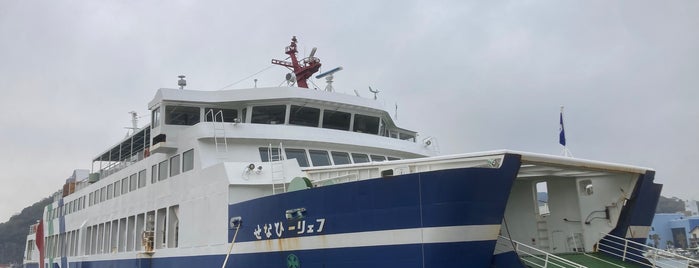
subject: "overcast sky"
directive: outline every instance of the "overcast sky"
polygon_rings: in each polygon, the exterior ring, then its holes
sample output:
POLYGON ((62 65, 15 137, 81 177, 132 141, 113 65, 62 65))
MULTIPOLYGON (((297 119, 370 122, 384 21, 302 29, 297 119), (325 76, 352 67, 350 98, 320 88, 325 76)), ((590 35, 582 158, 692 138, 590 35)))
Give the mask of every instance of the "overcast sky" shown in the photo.
MULTIPOLYGON (((651 167, 657 171, 656 181, 664 184, 663 195, 699 199, 697 167, 699 159, 699 1, 687 1, 305 1, 47 1, 5 0, 0 1, 0 164, 0 222, 60 188, 75 168, 90 169, 91 159, 123 138, 130 123, 129 110, 148 116, 147 105, 159 87, 176 87, 177 74, 187 74, 188 89, 218 90, 268 67, 272 58, 285 59, 283 52, 293 35, 298 36, 300 52, 307 55, 314 46, 325 70, 341 65, 345 69, 334 77, 337 91, 352 94, 354 89, 369 98, 368 86, 380 90, 379 99, 391 110, 398 103, 398 124, 428 136, 437 136, 442 153, 457 153, 501 149, 512 149, 560 155, 558 140, 559 107, 564 104, 567 140, 574 157, 651 167)), ((251 88, 256 77, 260 86, 278 86, 284 81, 285 68, 274 67, 228 88, 251 88)), ((313 79, 321 89, 326 83, 313 79)), ((150 119, 144 116, 141 126, 150 119)))

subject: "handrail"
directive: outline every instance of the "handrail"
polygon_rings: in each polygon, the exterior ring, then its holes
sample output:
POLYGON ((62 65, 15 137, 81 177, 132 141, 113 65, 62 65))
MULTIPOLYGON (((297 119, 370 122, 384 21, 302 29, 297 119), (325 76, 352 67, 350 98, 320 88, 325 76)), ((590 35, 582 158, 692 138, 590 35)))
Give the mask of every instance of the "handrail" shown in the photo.
POLYGON ((322 186, 329 185, 328 182, 332 181, 333 183, 338 180, 342 179, 347 178, 347 181, 354 181, 358 180, 358 174, 354 173, 349 173, 347 174, 341 175, 333 177, 321 179, 313 181, 314 184, 322 186))
POLYGON ((209 109, 205 114, 205 121, 209 119, 209 115, 211 115, 211 124, 214 131, 213 136, 216 149, 217 152, 228 152, 228 147, 227 140, 226 129, 224 125, 223 110, 219 110, 214 113, 215 109, 209 109), (219 149, 219 143, 222 143, 223 149, 219 149), (220 128, 218 128, 216 123, 220 123, 220 128), (220 118, 220 122, 216 120, 220 118), (218 141, 222 138, 222 142, 218 141), (222 137, 218 136, 222 134, 222 137), (223 133, 218 133, 220 131, 223 133))
POLYGON ((660 249, 610 234, 604 233, 600 233, 601 237, 599 244, 598 250, 607 254, 621 258, 624 261, 631 261, 643 266, 650 267, 659 267, 657 264, 659 259, 663 263, 662 267, 688 267, 688 264, 693 263, 699 263, 699 261, 685 256, 680 255, 670 251, 660 249), (637 260, 642 259, 648 260, 650 264, 637 260), (606 250, 605 246, 611 248, 606 250), (616 239, 617 241, 611 240, 616 239))
POLYGON ((522 243, 503 236, 499 236, 499 238, 506 240, 509 242, 513 243, 515 248, 513 250, 519 254, 523 254, 530 258, 536 259, 544 264, 541 264, 531 260, 527 260, 526 258, 522 258, 522 261, 526 262, 531 265, 544 268, 548 267, 573 268, 588 268, 585 266, 552 254, 545 251, 522 243))

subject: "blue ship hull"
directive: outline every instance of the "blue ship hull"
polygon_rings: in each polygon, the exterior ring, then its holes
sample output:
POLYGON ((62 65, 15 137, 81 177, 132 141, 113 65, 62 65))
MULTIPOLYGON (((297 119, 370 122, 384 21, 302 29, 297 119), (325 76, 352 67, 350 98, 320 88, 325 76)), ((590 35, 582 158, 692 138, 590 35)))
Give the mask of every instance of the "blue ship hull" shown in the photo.
MULTIPOLYGON (((229 217, 242 217, 242 225, 238 231, 236 242, 261 245, 274 244, 269 252, 232 255, 232 267, 284 267, 290 259, 296 259, 304 267, 489 267, 510 189, 520 166, 519 156, 507 155, 500 169, 480 168, 468 168, 418 173, 316 188, 256 199, 229 206, 229 217), (477 234, 458 234, 452 239, 381 239, 399 233, 403 234, 448 231, 475 231, 496 228, 493 237, 484 238, 477 234), (300 218, 287 219, 286 210, 303 211, 300 218)), ((233 237, 236 230, 232 227, 229 231, 229 242, 233 237)))
MULTIPOLYGON (((242 222, 238 230, 229 226, 230 222, 221 223, 222 228, 228 227, 228 242, 236 236, 234 247, 226 267, 286 267, 290 268, 339 267, 490 267, 498 233, 512 184, 520 167, 520 156, 507 154, 500 168, 463 168, 394 176, 314 188, 269 196, 229 205, 228 210, 229 218, 241 217, 242 222)), ((221 267, 226 255, 158 257, 157 250, 152 258, 69 263, 68 267, 221 267)))

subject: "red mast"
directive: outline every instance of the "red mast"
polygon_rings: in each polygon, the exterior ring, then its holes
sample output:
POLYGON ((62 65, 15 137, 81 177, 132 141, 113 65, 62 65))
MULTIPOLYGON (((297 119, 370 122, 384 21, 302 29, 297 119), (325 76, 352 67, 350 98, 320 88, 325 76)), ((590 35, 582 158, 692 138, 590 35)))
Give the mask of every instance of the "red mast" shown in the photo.
POLYGON ((315 52, 315 47, 312 51, 309 57, 304 59, 300 63, 296 57, 297 51, 297 40, 294 35, 291 40, 292 40, 290 45, 286 47, 285 54, 289 55, 291 59, 291 62, 280 60, 272 59, 271 63, 287 67, 292 69, 295 75, 298 87, 308 88, 307 79, 311 77, 314 73, 318 71, 321 65, 320 60, 314 56, 315 52))

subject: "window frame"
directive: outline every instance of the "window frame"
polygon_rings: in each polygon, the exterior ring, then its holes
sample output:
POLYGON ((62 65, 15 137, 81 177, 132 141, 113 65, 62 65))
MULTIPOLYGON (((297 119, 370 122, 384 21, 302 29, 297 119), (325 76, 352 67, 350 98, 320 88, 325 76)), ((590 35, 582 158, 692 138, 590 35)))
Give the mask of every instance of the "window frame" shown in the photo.
POLYGON ((310 167, 310 162, 308 156, 308 154, 305 149, 295 148, 285 148, 285 155, 286 159, 296 159, 300 167, 310 167), (303 158, 299 158, 295 156, 301 156, 299 154, 303 154, 303 158), (298 155, 294 156, 294 155, 290 156, 289 153, 296 154, 298 155))
POLYGON ((352 113, 336 110, 322 110, 322 128, 340 130, 349 131, 351 126, 352 120, 352 113), (336 124, 328 125, 329 122, 337 122, 344 121, 346 118, 339 118, 343 120, 338 120, 338 118, 334 118, 333 117, 343 115, 347 115, 346 122, 346 126, 343 124, 341 127, 340 124, 336 124))
POLYGON ((168 178, 169 170, 169 165, 168 167, 169 161, 169 159, 168 159, 161 161, 158 165, 158 181, 160 181, 164 180, 168 178))
POLYGON ((351 164, 352 162, 350 155, 348 152, 335 151, 331 151, 330 154, 331 157, 334 165, 340 165, 351 164), (336 160, 336 155, 340 155, 341 154, 345 154, 340 157, 346 157, 346 163, 338 163, 337 158, 336 160))
POLYGON ((191 106, 169 105, 165 105, 165 118, 164 123, 167 125, 193 126, 200 122, 201 122, 201 107, 191 106), (174 113, 178 115, 177 117, 173 118, 174 113), (181 118, 183 114, 185 117, 181 118), (193 111, 196 110, 196 113, 193 111))
POLYGON ((292 125, 304 126, 313 127, 318 127, 320 123, 320 120, 322 112, 319 108, 305 106, 295 105, 290 105, 289 112, 289 124, 292 125), (311 119, 312 113, 315 113, 314 117, 315 120, 311 119))
POLYGON ((253 106, 252 109, 251 118, 250 122, 256 124, 267 124, 278 125, 286 123, 287 105, 285 104, 278 104, 274 105, 265 105, 253 106), (269 111, 273 109, 280 109, 276 111, 269 111), (284 111, 280 114, 281 107, 284 111), (277 119, 277 121, 274 120, 277 119))
POLYGON ((169 176, 172 177, 179 175, 181 172, 181 156, 178 154, 169 158, 169 169, 168 167, 169 172, 169 176))
POLYGON ((355 132, 370 134, 378 135, 380 130, 380 126, 381 122, 380 117, 372 116, 361 114, 354 114, 352 127, 352 131, 355 132), (360 126, 362 126, 360 130, 360 126), (375 122, 375 127, 374 125, 375 122))
POLYGON ((324 150, 315 150, 309 149, 308 152, 310 160, 311 158, 311 163, 314 167, 325 166, 331 166, 332 164, 328 151, 324 150), (323 160, 319 158, 314 158, 314 154, 317 156, 324 156, 323 160), (326 164, 322 162, 316 163, 316 162, 320 160, 327 161, 327 164, 326 164))
POLYGON ((360 153, 350 153, 353 163, 370 163, 371 161, 371 159, 368 154, 360 153), (358 156, 361 156, 358 158, 365 159, 367 160, 365 161, 357 161, 358 156))
POLYGON ((194 169, 194 148, 189 150, 182 153, 182 173, 189 171, 194 169))
POLYGON ((138 172, 137 181, 138 181, 137 188, 139 189, 145 187, 147 184, 147 173, 146 169, 143 169, 138 172))

